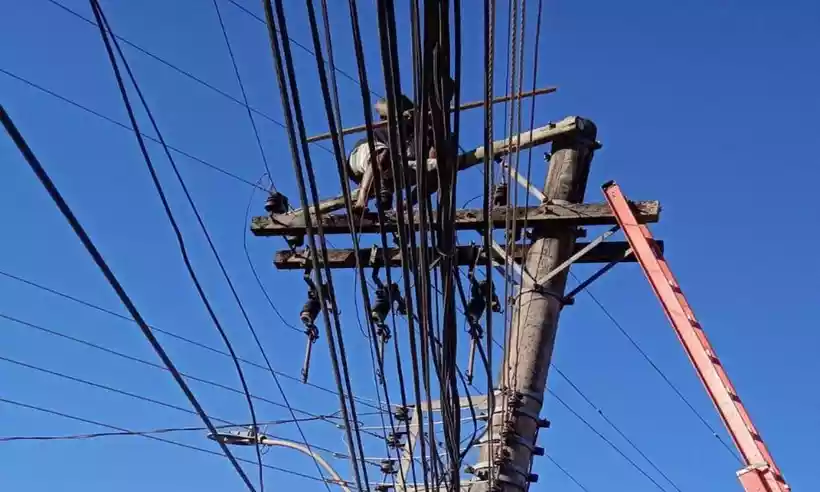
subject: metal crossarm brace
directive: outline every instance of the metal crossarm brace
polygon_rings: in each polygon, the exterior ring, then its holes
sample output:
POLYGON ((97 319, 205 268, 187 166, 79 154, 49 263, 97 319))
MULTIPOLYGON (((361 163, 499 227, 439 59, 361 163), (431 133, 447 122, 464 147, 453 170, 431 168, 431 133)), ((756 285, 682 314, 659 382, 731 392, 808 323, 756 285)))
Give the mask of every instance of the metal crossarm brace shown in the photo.
POLYGON ((740 399, 727 374, 709 342, 703 329, 697 320, 667 263, 652 246, 652 236, 647 226, 640 224, 633 212, 632 204, 628 202, 617 184, 610 182, 603 185, 604 194, 637 259, 681 342, 742 456, 746 466, 737 474, 746 492, 785 492, 790 490, 740 399))

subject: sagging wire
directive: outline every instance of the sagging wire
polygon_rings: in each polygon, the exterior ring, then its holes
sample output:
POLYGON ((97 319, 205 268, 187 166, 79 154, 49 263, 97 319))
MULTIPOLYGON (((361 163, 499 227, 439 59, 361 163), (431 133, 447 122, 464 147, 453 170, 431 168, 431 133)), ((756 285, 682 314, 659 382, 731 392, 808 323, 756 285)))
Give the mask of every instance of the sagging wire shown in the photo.
MULTIPOLYGON (((490 251, 492 240, 492 229, 490 219, 490 188, 493 169, 493 107, 492 103, 494 63, 494 28, 496 16, 496 5, 495 0, 484 0, 483 19, 484 43, 484 64, 486 68, 484 82, 484 146, 486 150, 484 158, 483 187, 484 198, 483 207, 483 213, 485 220, 485 225, 483 233, 484 251, 490 251)), ((494 412, 495 400, 492 370, 492 347, 493 335, 492 316, 489 311, 485 313, 486 319, 485 325, 487 334, 486 351, 479 346, 479 353, 484 355, 487 371, 487 388, 488 406, 494 412)), ((487 454, 490 465, 488 471, 488 487, 493 488, 495 475, 493 468, 493 435, 492 420, 488 426, 487 454)), ((485 266, 485 275, 492 285, 492 260, 491 255, 487 255, 485 266)), ((489 297, 491 292, 488 286, 485 296, 489 297)))
MULTIPOLYGON (((352 33, 359 77, 364 111, 364 116, 367 129, 367 143, 370 154, 375 156, 375 146, 370 109, 370 92, 368 86, 359 21, 358 12, 355 0, 349 0, 349 7, 352 33)), ((413 305, 411 292, 409 286, 409 271, 408 262, 412 261, 408 254, 404 236, 399 236, 400 255, 403 274, 405 302, 409 310, 413 313, 413 305)), ((407 398, 401 361, 401 355, 397 333, 393 338, 402 408, 407 408, 407 398)), ((417 402, 421 400, 418 381, 418 374, 414 333, 412 326, 412 315, 409 325, 411 355, 413 364, 414 394, 417 402)), ((377 209, 384 264, 388 265, 387 248, 387 236, 383 225, 385 221, 385 211, 382 206, 378 204, 377 209)), ((411 472, 414 483, 418 483, 415 461, 411 461, 411 472)), ((374 174, 377 182, 382 182, 379 167, 374 165, 374 174)), ((391 270, 387 267, 386 276, 388 284, 392 284, 391 270)), ((423 476, 427 476, 426 462, 422 462, 423 476)), ((406 432, 410 434, 409 421, 404 421, 406 432)), ((391 106, 395 104, 395 99, 388 101, 388 114, 391 106)), ((399 232, 403 232, 403 220, 400 214, 400 227, 399 232)), ((395 327, 395 314, 392 321, 395 327)))
MULTIPOLYGON (((263 4, 282 106, 285 114, 289 144, 308 236, 313 269, 318 285, 322 284, 322 272, 319 267, 316 241, 308 199, 293 119, 295 115, 301 140, 302 151, 309 180, 325 267, 325 272, 329 290, 333 292, 332 278, 327 263, 327 248, 324 238, 321 222, 321 212, 318 208, 319 201, 301 109, 295 77, 282 1, 276 0, 276 20, 275 22, 271 0, 263 0, 263 4), (282 45, 280 49, 276 26, 278 26, 282 39, 282 45), (287 81, 283 65, 283 58, 287 69, 287 81), (291 111, 291 95, 293 104, 293 111, 291 111)), ((363 488, 362 475, 365 485, 368 481, 366 468, 360 464, 356 458, 357 450, 354 444, 354 432, 358 448, 358 452, 364 456, 358 426, 352 432, 345 395, 346 388, 354 421, 356 416, 340 325, 338 311, 333 309, 333 324, 339 337, 339 346, 345 380, 343 385, 340 371, 331 319, 327 309, 322 309, 331 360, 345 426, 348 448, 357 486, 363 488)), ((320 302, 324 305, 323 291, 319 289, 320 302)), ((335 296, 331 296, 331 303, 335 306, 335 296)))
MULTIPOLYGON (((38 178, 49 194, 108 281, 141 329, 144 335, 172 375, 202 420, 211 431, 215 432, 213 424, 171 360, 151 331, 149 327, 95 246, 86 232, 73 213, 9 116, 0 104, 0 120, 8 133, 19 149, 38 178)), ((249 490, 255 492, 255 488, 236 459, 224 443, 219 443, 222 451, 232 464, 249 490)), ((261 456, 258 465, 262 466, 261 456)))
MULTIPOLYGON (((232 358, 249 407, 251 418, 256 430, 256 414, 244 374, 232 345, 207 297, 190 260, 182 234, 166 197, 155 168, 140 133, 139 128, 112 45, 116 50, 147 114, 157 136, 162 143, 163 137, 131 70, 108 21, 97 0, 89 0, 94 15, 124 104, 139 144, 140 149, 158 195, 162 203, 167 219, 174 232, 183 261, 200 298, 232 358)), ((165 153, 191 207, 225 276, 235 295, 236 293, 200 215, 169 151, 166 147, 165 153)), ((255 447, 258 462, 260 491, 264 489, 262 460, 260 447, 257 440, 255 447)))
MULTIPOLYGON (((399 74, 395 43, 395 21, 388 15, 393 12, 393 4, 388 0, 377 0, 378 22, 380 37, 383 70, 388 96, 388 135, 393 171, 397 213, 399 243, 403 257, 411 262, 409 266, 403 260, 404 288, 408 307, 414 306, 410 289, 410 270, 417 278, 417 250, 415 234, 409 232, 415 230, 413 214, 405 214, 403 193, 411 196, 409 180, 407 178, 407 169, 406 150, 403 125, 399 125, 399 117, 397 110, 400 91, 398 82, 399 74), (408 220, 406 225, 405 216, 408 220)), ((420 373, 416 343, 415 317, 408 317, 408 327, 413 368, 414 391, 417 402, 422 402, 419 378, 420 373)), ((429 487, 426 460, 422 460, 423 476, 425 487, 429 487)), ((421 457, 426 456, 426 445, 423 439, 419 442, 421 457)), ((416 277, 415 287, 418 299, 420 286, 416 277)), ((417 418, 421 418, 420 409, 417 405, 417 418)), ((351 12, 355 2, 351 0, 351 12)), ((428 397, 427 402, 429 411, 430 400, 428 397)), ((425 384, 425 388, 429 390, 429 384, 425 384)))

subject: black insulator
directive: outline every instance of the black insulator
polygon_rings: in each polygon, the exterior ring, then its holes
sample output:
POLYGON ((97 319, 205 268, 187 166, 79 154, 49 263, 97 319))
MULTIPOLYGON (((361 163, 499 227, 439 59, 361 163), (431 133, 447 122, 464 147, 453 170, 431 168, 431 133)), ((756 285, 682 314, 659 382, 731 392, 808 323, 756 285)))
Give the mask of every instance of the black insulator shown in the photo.
POLYGON ((377 288, 375 292, 375 301, 372 306, 371 313, 371 319, 377 324, 383 324, 390 311, 390 303, 388 295, 385 288, 377 288))
POLYGON ((294 249, 303 246, 305 237, 304 235, 298 236, 285 236, 285 239, 289 247, 294 249))
POLYGON ((467 314, 470 324, 478 324, 486 307, 486 304, 483 293, 481 289, 481 283, 473 282, 471 286, 471 297, 467 305, 467 314))
POLYGON ((308 299, 303 306, 300 314, 300 318, 304 325, 308 327, 313 325, 321 309, 321 305, 317 294, 312 290, 308 295, 308 299))
POLYGON ((380 471, 384 474, 394 474, 398 471, 395 468, 395 460, 385 459, 386 460, 381 460, 380 465, 380 471))
POLYGON ((284 214, 288 212, 289 208, 289 202, 286 196, 276 191, 271 191, 265 203, 265 210, 270 214, 284 214))
POLYGON ((397 283, 392 283, 391 288, 390 286, 392 299, 396 307, 396 311, 401 315, 407 315, 408 313, 406 304, 401 294, 401 292, 397 283))
POLYGON ((500 183, 495 186, 493 190, 493 203, 492 201, 494 207, 503 207, 507 205, 508 201, 508 187, 507 183, 500 183))
POLYGON ((390 448, 396 449, 402 447, 403 445, 401 441, 401 437, 398 433, 392 432, 386 436, 386 440, 387 444, 390 448))
POLYGON ((411 418, 408 407, 402 406, 395 408, 394 412, 394 416, 398 422, 408 422, 411 418))

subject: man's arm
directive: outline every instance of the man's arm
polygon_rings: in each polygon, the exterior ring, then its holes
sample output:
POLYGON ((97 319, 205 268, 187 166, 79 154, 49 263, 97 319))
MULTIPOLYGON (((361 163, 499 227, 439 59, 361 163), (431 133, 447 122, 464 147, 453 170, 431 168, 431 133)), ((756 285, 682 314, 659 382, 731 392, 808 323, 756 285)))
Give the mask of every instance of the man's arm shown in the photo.
POLYGON ((359 211, 364 210, 367 206, 368 201, 371 194, 371 190, 374 179, 373 165, 369 165, 366 169, 359 188, 359 193, 356 201, 353 205, 353 211, 359 211))

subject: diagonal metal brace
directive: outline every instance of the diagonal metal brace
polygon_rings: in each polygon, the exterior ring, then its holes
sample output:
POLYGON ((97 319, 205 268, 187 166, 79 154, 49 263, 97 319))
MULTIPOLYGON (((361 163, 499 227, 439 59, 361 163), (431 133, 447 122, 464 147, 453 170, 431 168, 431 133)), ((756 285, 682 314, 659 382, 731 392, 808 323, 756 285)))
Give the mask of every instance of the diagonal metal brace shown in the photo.
POLYGON ((565 295, 566 298, 573 300, 576 295, 585 289, 596 280, 602 276, 616 265, 629 257, 633 252, 631 248, 624 252, 622 257, 612 261, 600 269, 573 289, 573 290, 565 295))
MULTIPOLYGON (((565 270, 575 262, 619 230, 619 226, 615 225, 591 242, 586 246, 575 253, 548 273, 543 279, 539 279, 539 284, 545 284, 550 280, 565 270)), ((620 262, 622 259, 618 259, 620 262)))

